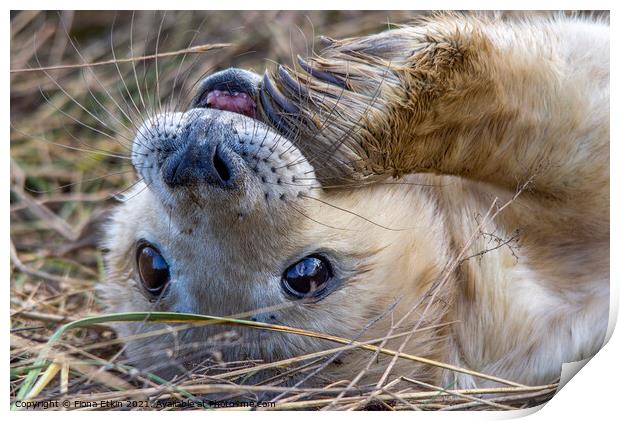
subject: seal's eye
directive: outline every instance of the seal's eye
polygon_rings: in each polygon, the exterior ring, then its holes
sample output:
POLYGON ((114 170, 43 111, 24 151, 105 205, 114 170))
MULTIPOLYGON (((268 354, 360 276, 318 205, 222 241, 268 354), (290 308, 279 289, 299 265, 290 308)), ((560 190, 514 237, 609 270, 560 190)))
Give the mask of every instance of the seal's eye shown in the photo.
POLYGON ((151 293, 156 295, 160 294, 170 278, 169 266, 158 250, 147 242, 139 245, 137 252, 137 265, 140 278, 145 288, 151 293))
POLYGON ((287 293, 297 298, 316 297, 325 292, 328 282, 333 276, 331 268, 326 259, 321 256, 312 255, 304 258, 286 269, 282 277, 282 286, 287 293))

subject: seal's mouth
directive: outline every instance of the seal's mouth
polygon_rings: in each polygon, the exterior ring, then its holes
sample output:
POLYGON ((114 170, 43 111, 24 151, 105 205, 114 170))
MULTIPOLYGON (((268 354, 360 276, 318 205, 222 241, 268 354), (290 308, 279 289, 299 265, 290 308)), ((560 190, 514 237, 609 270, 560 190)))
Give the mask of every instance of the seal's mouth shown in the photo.
MULTIPOLYGON (((307 103, 309 97, 304 82, 294 77, 282 66, 278 66, 276 80, 268 71, 261 77, 255 73, 236 68, 232 68, 210 75, 201 83, 201 87, 192 104, 193 108, 210 108, 240 114, 266 124, 276 131, 288 138, 294 137, 299 134, 298 120, 303 116, 303 104, 307 103)), ((299 58, 301 68, 310 76, 324 82, 329 82, 342 88, 342 82, 324 72, 318 71, 299 58)))
POLYGON ((228 111, 244 115, 248 117, 256 119, 256 103, 246 92, 228 91, 216 90, 209 91, 206 95, 206 104, 208 108, 212 108, 220 110, 228 111))
MULTIPOLYGON (((253 72, 235 68, 231 68, 209 75, 202 81, 191 105, 191 109, 208 109, 236 114, 243 117, 239 121, 244 128, 249 127, 265 129, 278 136, 278 142, 295 146, 309 163, 323 162, 315 174, 322 183, 341 184, 357 180, 357 173, 370 175, 370 170, 362 168, 366 162, 360 143, 355 137, 360 130, 359 121, 366 116, 354 114, 345 104, 355 104, 349 97, 350 91, 348 76, 328 69, 323 69, 315 63, 298 58, 299 67, 293 69, 280 65, 273 71, 268 70, 261 76, 253 72), (248 119, 261 124, 246 124, 248 119)), ((287 166, 298 165, 298 162, 288 162, 287 166)))

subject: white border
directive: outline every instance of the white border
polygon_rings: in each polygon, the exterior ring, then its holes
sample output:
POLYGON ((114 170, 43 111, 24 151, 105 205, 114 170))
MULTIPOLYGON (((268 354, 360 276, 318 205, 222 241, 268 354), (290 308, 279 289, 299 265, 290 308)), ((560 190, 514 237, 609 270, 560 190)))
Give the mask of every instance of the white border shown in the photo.
MULTIPOLYGON (((486 412, 469 412, 447 413, 429 412, 412 414, 408 411, 379 415, 399 418, 417 416, 446 419, 456 417, 460 419, 498 419, 515 418, 534 412, 529 419, 574 419, 578 418, 607 419, 610 414, 616 413, 617 391, 615 387, 615 377, 620 371, 617 357, 620 353, 620 341, 616 333, 602 350, 541 410, 533 409, 508 413, 486 412)), ((615 12, 611 1, 539 1, 529 0, 497 2, 487 1, 449 1, 443 0, 420 2, 385 0, 378 1, 358 0, 339 1, 331 0, 314 0, 310 2, 299 2, 264 0, 259 2, 228 0, 221 2, 192 0, 172 3, 176 8, 188 10, 213 9, 276 9, 318 10, 325 9, 369 9, 394 10, 417 9, 491 9, 536 10, 603 9, 612 11, 611 37, 612 41, 612 87, 611 116, 617 108, 614 74, 617 69, 618 53, 613 39, 619 39, 613 24, 615 12)), ((2 232, 7 236, 2 243, 2 273, 9 274, 9 200, 10 178, 9 119, 10 59, 9 20, 6 14, 0 24, 5 38, 2 57, 5 79, 3 86, 3 115, 2 128, 7 138, 2 142, 1 165, 5 174, 0 193, 5 215, 2 225, 2 232)), ((63 1, 26 0, 9 4, 12 9, 86 9, 106 7, 113 9, 164 9, 170 7, 172 2, 157 0, 145 1, 107 0, 105 4, 71 0, 63 1)), ((163 417, 167 413, 151 411, 147 413, 116 413, 94 412, 86 413, 72 412, 10 412, 10 417, 19 418, 44 416, 51 420, 87 416, 94 419, 103 419, 110 416, 126 418, 163 417)), ((275 419, 289 418, 291 413, 258 412, 210 413, 195 411, 173 416, 210 418, 251 417, 275 419)), ((612 197, 611 215, 618 215, 618 167, 614 164, 617 157, 617 119, 611 119, 612 197)), ((9 412, 9 339, 6 333, 2 338, 5 359, 1 370, 4 374, 2 398, 4 410, 9 412)), ((610 316, 610 334, 616 322, 618 307, 618 262, 613 258, 611 262, 612 284, 612 312, 610 316)), ((9 332, 9 276, 5 280, 6 295, 2 304, 5 316, 2 320, 2 332, 9 332)), ((345 414, 332 412, 316 415, 329 418, 337 417, 376 418, 378 414, 371 412, 360 412, 345 414)), ((612 217, 611 234, 611 256, 618 256, 618 232, 616 220, 612 217)), ((295 412, 295 418, 315 417, 314 412, 295 412)))

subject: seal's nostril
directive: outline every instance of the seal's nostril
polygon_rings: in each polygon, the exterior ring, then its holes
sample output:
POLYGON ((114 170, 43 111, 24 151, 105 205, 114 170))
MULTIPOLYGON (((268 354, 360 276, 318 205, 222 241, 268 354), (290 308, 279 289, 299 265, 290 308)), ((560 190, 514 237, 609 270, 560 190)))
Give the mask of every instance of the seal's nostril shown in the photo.
POLYGON ((161 168, 163 181, 171 188, 196 185, 203 183, 224 188, 232 188, 234 183, 234 164, 227 150, 222 147, 221 144, 209 143, 199 143, 190 143, 184 147, 169 155, 164 161, 161 168))
POLYGON ((187 171, 187 167, 185 164, 184 155, 184 151, 179 151, 167 156, 162 166, 162 177, 164 182, 170 187, 176 187, 184 184, 188 182, 187 171))
POLYGON ((230 171, 225 161, 221 158, 219 148, 217 148, 213 156, 213 167, 216 172, 222 181, 226 183, 230 180, 231 176, 230 171))

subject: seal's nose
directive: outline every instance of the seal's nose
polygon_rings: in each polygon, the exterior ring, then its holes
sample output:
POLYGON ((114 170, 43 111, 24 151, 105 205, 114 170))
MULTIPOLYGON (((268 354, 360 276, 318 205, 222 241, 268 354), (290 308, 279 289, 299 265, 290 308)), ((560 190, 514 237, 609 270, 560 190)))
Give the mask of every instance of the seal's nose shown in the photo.
POLYGON ((208 143, 203 145, 199 145, 190 143, 184 148, 170 155, 166 160, 162 167, 162 174, 164 182, 171 188, 183 186, 195 185, 201 183, 205 183, 221 187, 230 187, 233 182, 233 173, 224 153, 217 145, 208 143))
POLYGON ((209 135, 209 129, 205 130, 202 124, 196 124, 184 131, 181 135, 181 144, 171 154, 164 158, 161 168, 162 180, 171 188, 201 184, 207 184, 224 188, 228 188, 233 186, 235 179, 234 165, 232 160, 234 152, 225 146, 223 142, 218 141, 219 136, 209 135))

